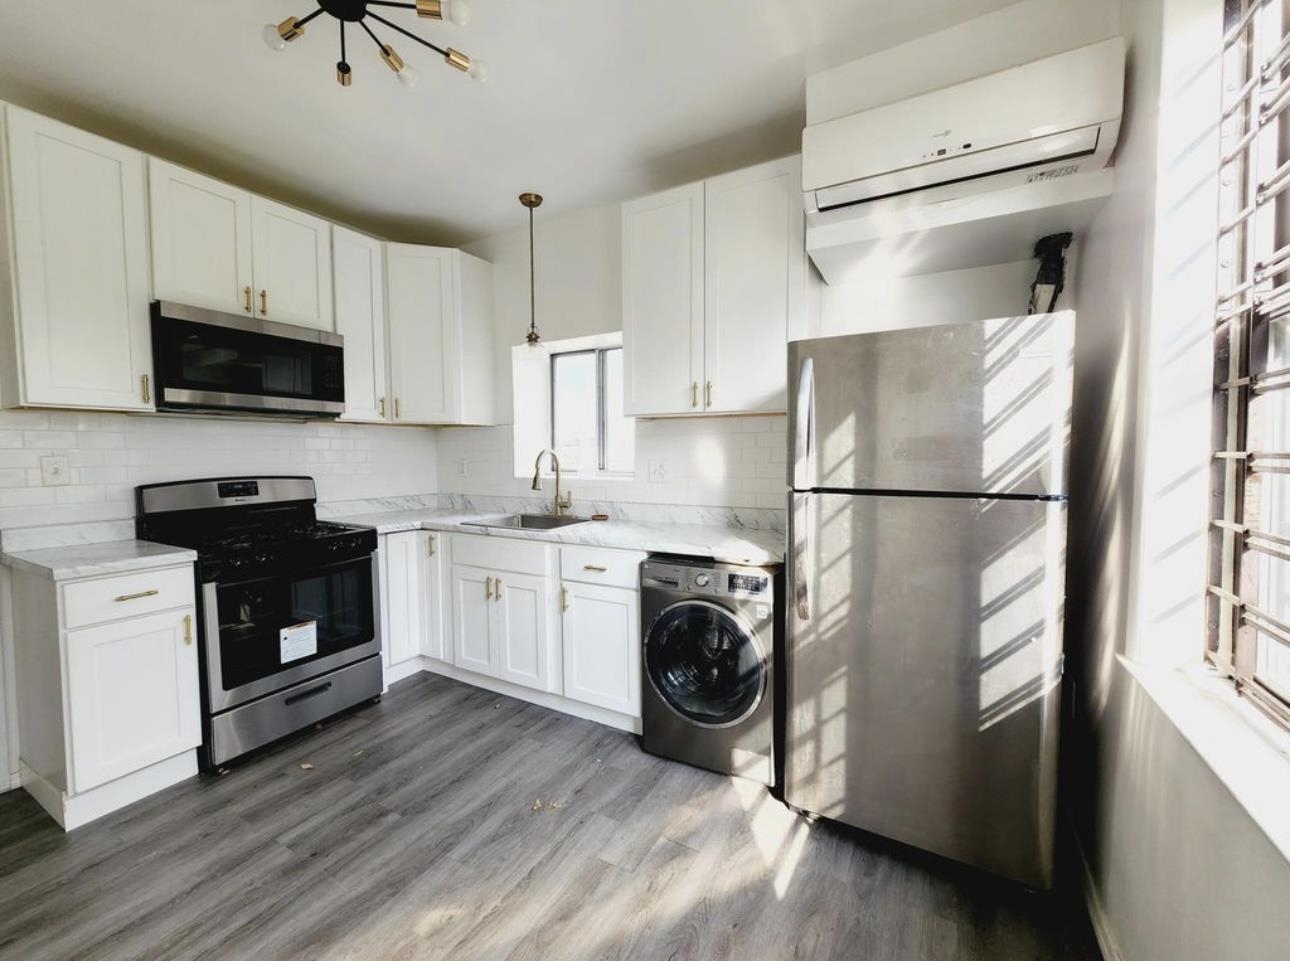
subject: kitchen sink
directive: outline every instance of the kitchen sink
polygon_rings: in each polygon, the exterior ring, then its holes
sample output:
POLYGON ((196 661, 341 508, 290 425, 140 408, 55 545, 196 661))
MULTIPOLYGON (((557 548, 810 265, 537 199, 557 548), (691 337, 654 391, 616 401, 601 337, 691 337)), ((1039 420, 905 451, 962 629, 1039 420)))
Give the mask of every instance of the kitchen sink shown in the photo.
POLYGON ((550 530, 587 522, 588 518, 539 514, 513 514, 468 523, 471 526, 492 528, 538 530, 550 530))

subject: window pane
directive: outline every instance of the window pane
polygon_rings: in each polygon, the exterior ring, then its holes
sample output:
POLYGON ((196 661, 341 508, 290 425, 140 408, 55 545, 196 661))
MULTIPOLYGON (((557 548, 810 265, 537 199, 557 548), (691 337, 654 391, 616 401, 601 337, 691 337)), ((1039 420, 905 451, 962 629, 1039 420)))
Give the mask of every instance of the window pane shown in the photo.
POLYGON ((624 416, 623 349, 618 348, 604 352, 605 426, 605 470, 630 473, 634 470, 634 449, 635 423, 633 418, 624 416))
POLYGON ((597 421, 598 414, 596 354, 593 350, 584 352, 553 355, 552 362, 553 419, 553 446, 565 470, 595 471, 598 465, 597 421))

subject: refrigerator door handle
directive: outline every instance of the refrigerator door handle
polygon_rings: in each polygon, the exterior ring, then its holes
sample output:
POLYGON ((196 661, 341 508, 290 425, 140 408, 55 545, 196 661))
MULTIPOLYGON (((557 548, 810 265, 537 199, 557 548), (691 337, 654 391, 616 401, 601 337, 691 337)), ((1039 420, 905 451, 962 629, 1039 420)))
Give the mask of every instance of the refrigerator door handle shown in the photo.
POLYGON ((815 402, 814 361, 813 357, 804 357, 800 363, 795 411, 794 450, 793 455, 794 471, 792 487, 796 489, 805 489, 817 486, 814 475, 814 408, 815 402))
POLYGON ((794 505, 794 516, 792 520, 792 585, 796 615, 799 622, 810 622, 809 582, 812 575, 809 562, 810 532, 812 528, 814 495, 808 494, 797 495, 794 505))

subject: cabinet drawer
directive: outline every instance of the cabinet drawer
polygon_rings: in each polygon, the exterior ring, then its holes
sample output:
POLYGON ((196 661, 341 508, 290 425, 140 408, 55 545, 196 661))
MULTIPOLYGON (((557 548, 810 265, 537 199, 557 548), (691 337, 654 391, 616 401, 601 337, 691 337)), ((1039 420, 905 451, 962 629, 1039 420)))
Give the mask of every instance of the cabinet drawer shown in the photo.
POLYGON ((64 588, 64 624, 69 629, 190 605, 194 604, 194 582, 191 564, 93 580, 68 583, 64 588))
POLYGON ((489 570, 541 575, 546 574, 549 546, 540 543, 485 535, 453 534, 452 539, 452 563, 460 565, 465 565, 489 570))
POLYGON ((561 547, 561 579, 568 581, 635 589, 639 589, 639 565, 648 556, 642 552, 599 548, 571 547, 561 547))

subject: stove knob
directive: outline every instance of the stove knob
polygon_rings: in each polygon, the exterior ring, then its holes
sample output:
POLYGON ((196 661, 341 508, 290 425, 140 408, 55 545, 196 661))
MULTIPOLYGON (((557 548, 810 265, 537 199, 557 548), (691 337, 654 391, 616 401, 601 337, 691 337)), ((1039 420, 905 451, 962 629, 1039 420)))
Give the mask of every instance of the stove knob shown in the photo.
POLYGON ((694 578, 694 586, 701 588, 706 588, 710 583, 710 576, 707 574, 697 574, 694 578))

